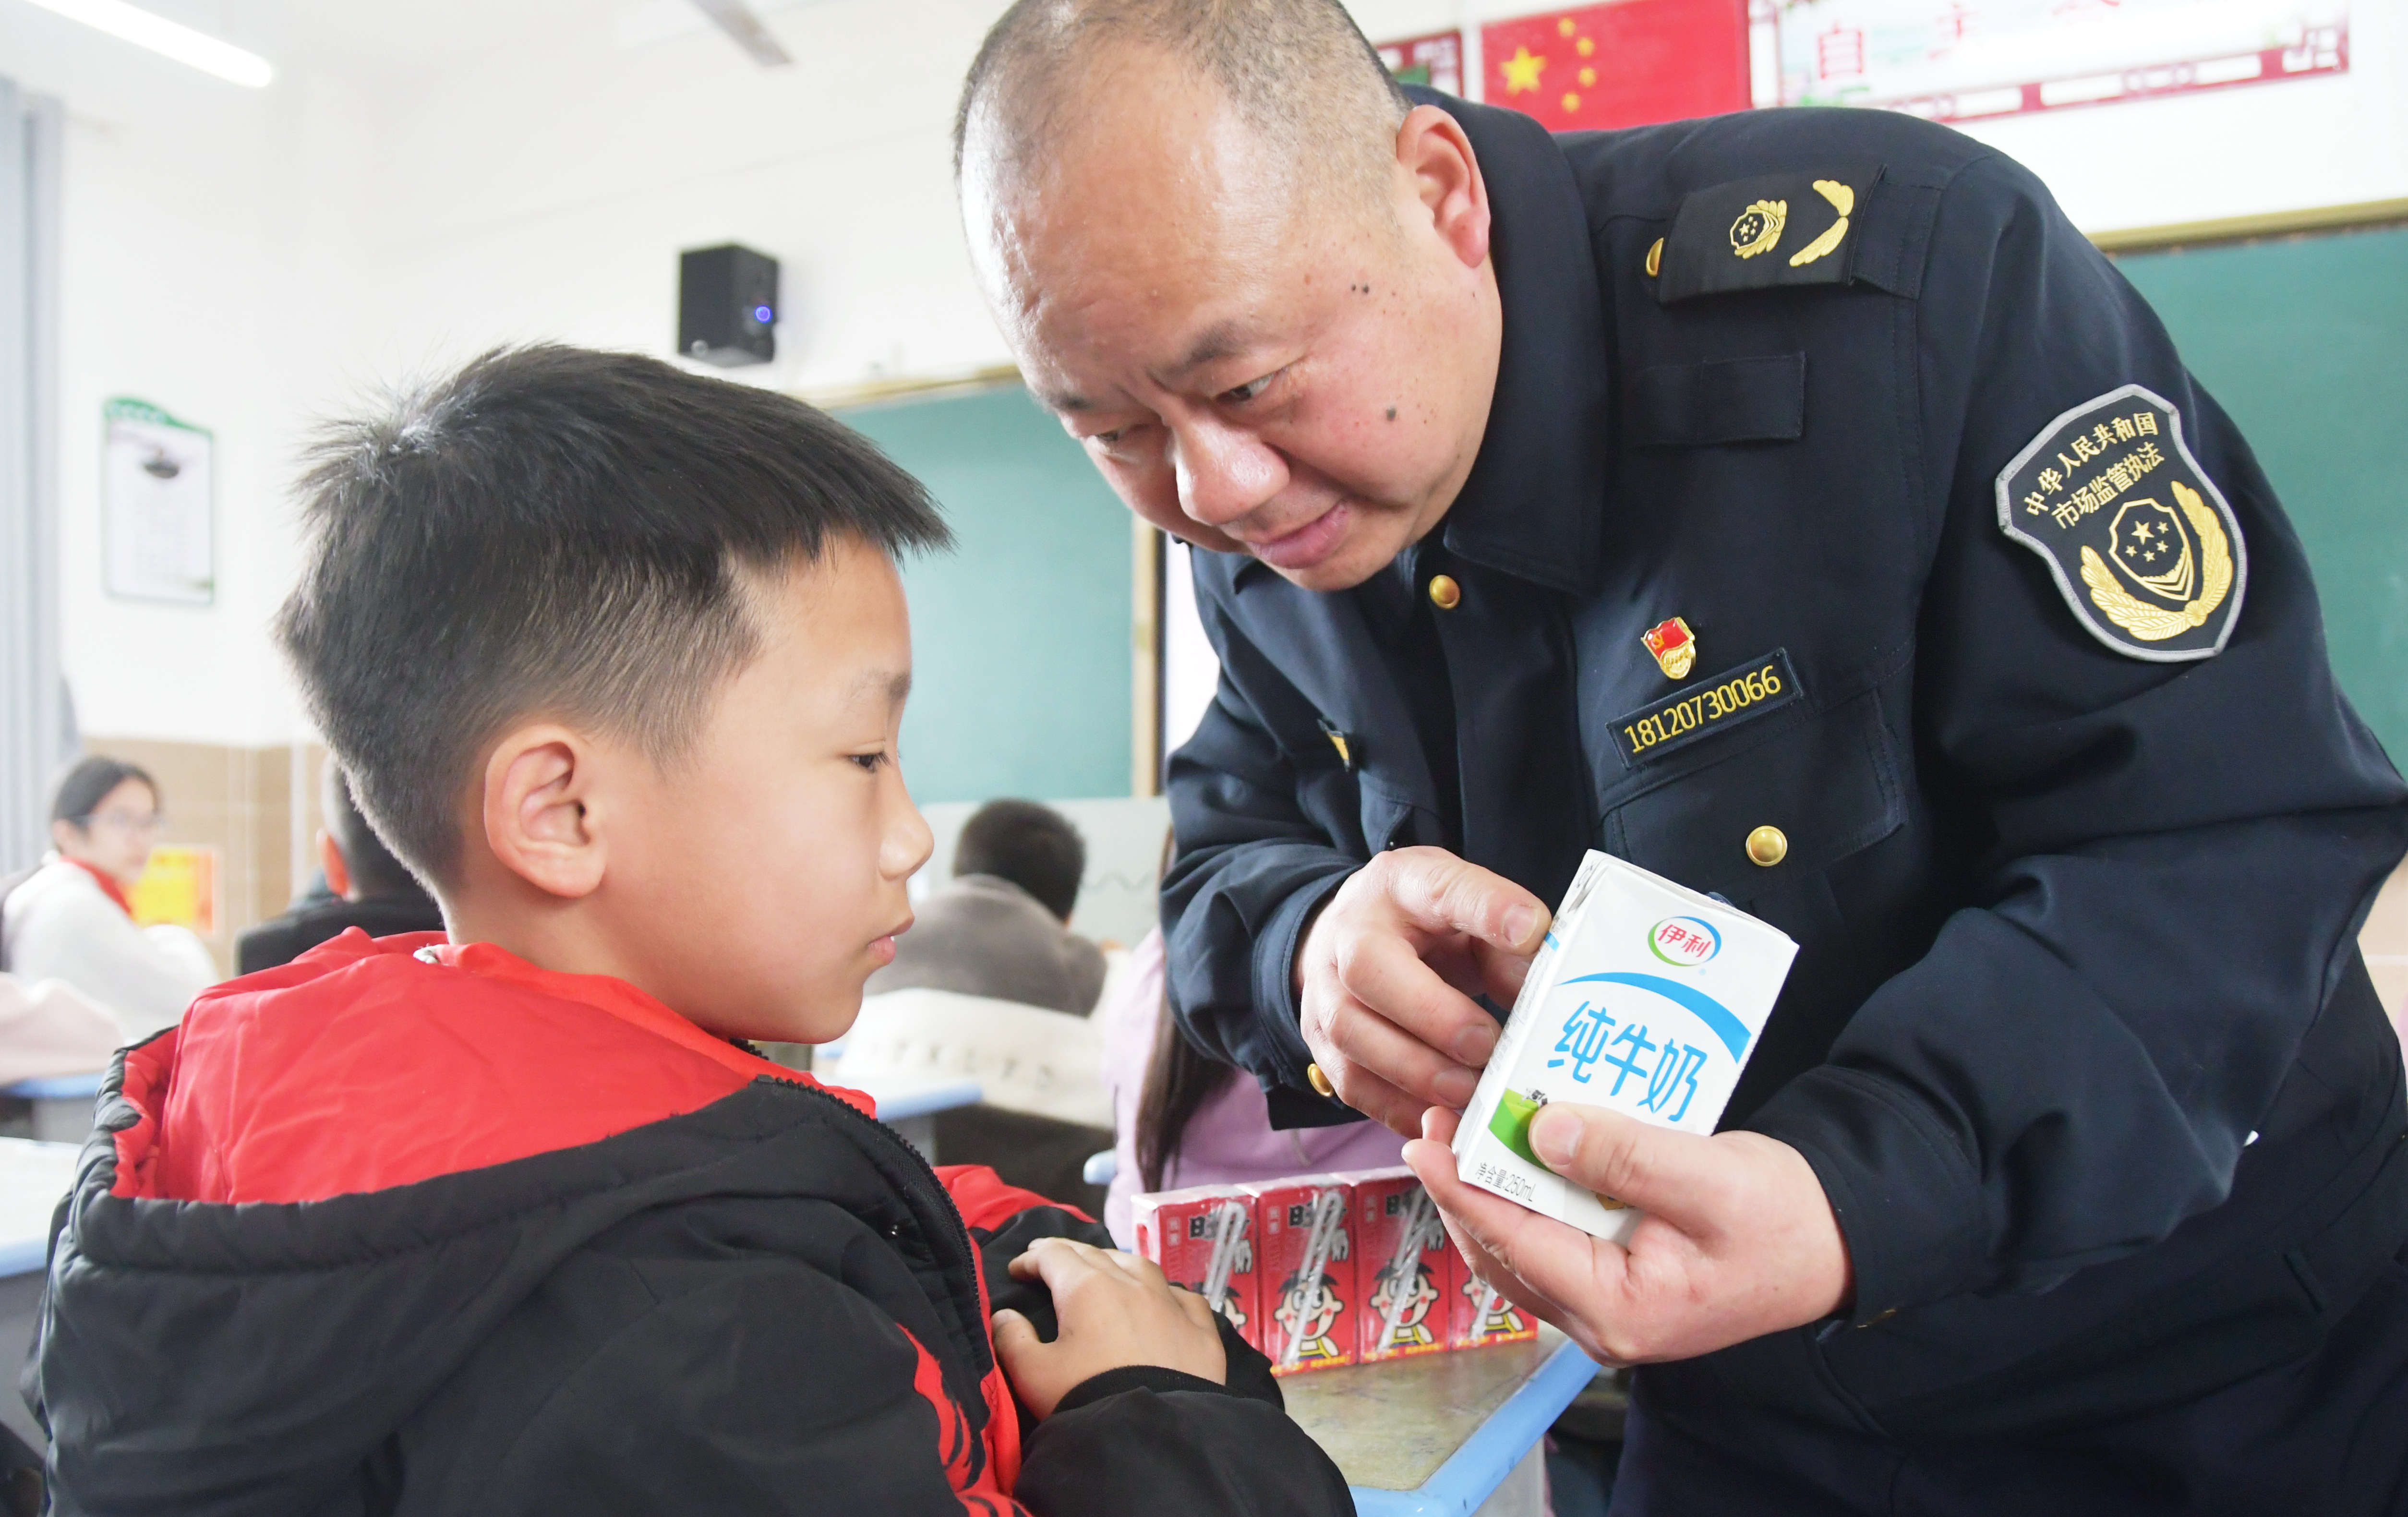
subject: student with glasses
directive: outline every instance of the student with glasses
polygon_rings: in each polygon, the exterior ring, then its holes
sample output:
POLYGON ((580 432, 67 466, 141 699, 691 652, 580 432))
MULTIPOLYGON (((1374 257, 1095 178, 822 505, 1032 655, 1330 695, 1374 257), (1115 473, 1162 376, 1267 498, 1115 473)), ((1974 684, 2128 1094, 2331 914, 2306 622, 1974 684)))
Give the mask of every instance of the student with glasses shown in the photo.
POLYGON ((37 870, 8 893, 0 912, 0 948, 7 969, 23 982, 61 980, 111 1012, 128 1042, 177 1023, 192 997, 220 978, 206 949, 190 930, 174 925, 137 926, 125 893, 140 876, 165 823, 157 786, 148 772, 132 764, 94 754, 70 766, 54 792, 51 811, 52 850, 37 870))

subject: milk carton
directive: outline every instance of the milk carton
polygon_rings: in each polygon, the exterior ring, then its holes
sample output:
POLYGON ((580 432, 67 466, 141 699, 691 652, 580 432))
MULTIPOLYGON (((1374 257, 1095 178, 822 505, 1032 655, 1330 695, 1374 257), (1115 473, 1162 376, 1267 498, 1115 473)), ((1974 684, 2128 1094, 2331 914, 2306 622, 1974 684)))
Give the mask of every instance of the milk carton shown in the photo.
POLYGON ((1780 931, 1721 903, 1601 852, 1589 852, 1566 894, 1455 1136, 1454 1150, 1464 1180, 1611 1241, 1627 1240, 1641 1213, 1563 1181, 1539 1161, 1529 1147, 1529 1122, 1547 1101, 1568 1101, 1607 1108, 1646 1122, 1701 1135, 1713 1133, 1788 972, 1798 946, 1780 931))
POLYGON ((1138 1254, 1158 1265, 1171 1282, 1196 1292, 1236 1327, 1246 1341, 1260 1347, 1263 1317, 1255 1261, 1260 1233, 1254 1198, 1229 1186, 1201 1186, 1136 1196, 1131 1207, 1138 1254))

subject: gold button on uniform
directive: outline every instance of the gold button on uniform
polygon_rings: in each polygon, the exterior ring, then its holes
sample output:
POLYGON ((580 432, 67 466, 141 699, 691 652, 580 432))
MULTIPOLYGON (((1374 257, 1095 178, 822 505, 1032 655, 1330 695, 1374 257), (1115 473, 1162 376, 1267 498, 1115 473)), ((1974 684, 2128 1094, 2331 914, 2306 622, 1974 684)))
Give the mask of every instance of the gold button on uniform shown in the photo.
POLYGON ((1320 1095, 1326 1097, 1335 1097, 1335 1092, 1331 1082, 1317 1063, 1309 1063, 1307 1071, 1309 1081, 1320 1095))
POLYGON ((1427 588, 1429 598, 1440 609, 1452 610, 1461 602, 1461 591, 1457 582, 1450 576, 1440 574, 1432 578, 1427 588))
POLYGON ((1769 824, 1756 827, 1746 837, 1745 847, 1747 856, 1756 865, 1769 867, 1780 864, 1785 857, 1788 846, 1785 835, 1778 828, 1769 824))

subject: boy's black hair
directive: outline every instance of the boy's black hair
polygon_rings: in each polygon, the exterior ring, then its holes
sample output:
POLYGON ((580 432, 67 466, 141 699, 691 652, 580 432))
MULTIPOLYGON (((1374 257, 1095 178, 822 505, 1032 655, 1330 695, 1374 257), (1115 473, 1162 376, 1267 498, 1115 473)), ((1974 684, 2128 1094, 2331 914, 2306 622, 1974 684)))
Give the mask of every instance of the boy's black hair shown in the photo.
POLYGON ((160 803, 159 786, 149 772, 137 765, 95 753, 77 760, 62 773, 53 787, 50 821, 69 823, 80 831, 89 831, 90 821, 107 796, 126 780, 139 781, 151 791, 154 806, 160 803))
POLYGON ((477 756, 509 723, 536 712, 639 741, 656 765, 671 762, 700 725, 719 685, 758 649, 741 576, 817 559, 831 539, 850 534, 889 554, 951 546, 951 536, 924 488, 860 436, 791 396, 689 374, 652 358, 546 345, 494 350, 443 380, 324 429, 301 485, 309 545, 301 580, 275 624, 319 728, 350 776, 357 802, 398 855, 432 882, 455 878, 462 844, 462 806, 477 756))
POLYGON ((1017 884, 1066 923, 1073 912, 1086 862, 1083 839, 1069 820, 1046 806, 1027 800, 1003 799, 987 802, 966 823, 958 837, 953 862, 953 875, 982 874, 996 876, 1017 884))

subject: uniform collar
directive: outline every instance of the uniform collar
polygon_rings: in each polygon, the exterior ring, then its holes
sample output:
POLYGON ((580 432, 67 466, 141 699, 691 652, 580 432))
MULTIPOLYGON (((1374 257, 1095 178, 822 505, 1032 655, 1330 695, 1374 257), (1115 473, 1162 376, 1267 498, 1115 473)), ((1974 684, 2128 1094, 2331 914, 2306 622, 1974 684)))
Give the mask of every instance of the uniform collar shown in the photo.
POLYGON ((1467 482, 1444 519, 1442 543, 1454 555, 1570 594, 1592 585, 1598 566, 1609 442, 1609 336, 1582 192, 1562 152, 1545 128, 1526 115, 1412 89, 1416 101, 1439 106, 1455 117, 1472 143, 1492 206, 1491 245, 1502 306, 1503 330, 1498 375, 1485 436, 1467 482))

